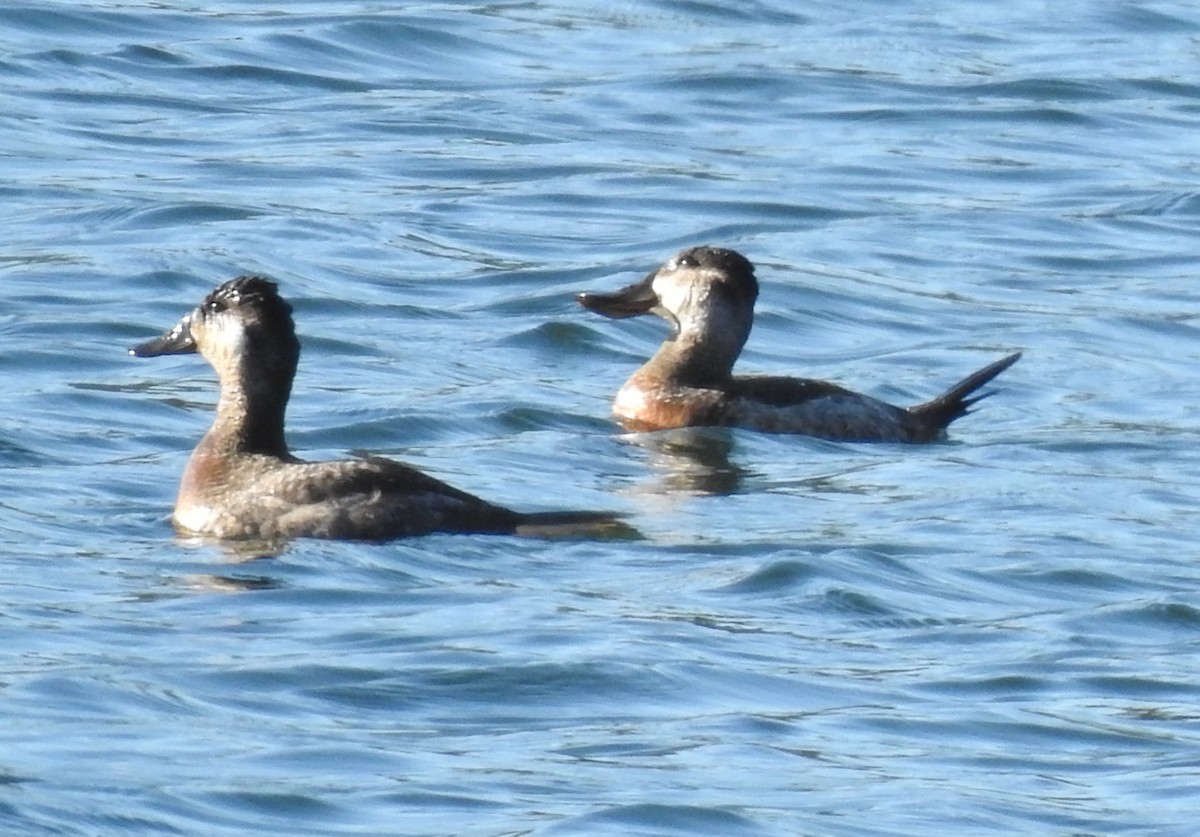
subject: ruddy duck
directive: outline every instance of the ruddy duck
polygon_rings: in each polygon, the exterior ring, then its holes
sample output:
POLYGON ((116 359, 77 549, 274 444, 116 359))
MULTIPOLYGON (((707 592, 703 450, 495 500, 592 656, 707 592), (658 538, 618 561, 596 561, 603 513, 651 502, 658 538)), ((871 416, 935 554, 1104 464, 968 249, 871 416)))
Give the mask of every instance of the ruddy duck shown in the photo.
POLYGON ((191 456, 183 476, 172 520, 183 532, 221 539, 288 539, 296 537, 379 540, 439 532, 558 535, 614 523, 614 515, 596 512, 523 513, 494 505, 393 460, 380 457, 324 462, 305 462, 290 454, 284 438, 284 417, 300 352, 289 304, 278 295, 275 283, 258 276, 241 276, 218 287, 168 332, 129 351, 139 357, 199 352, 216 370, 221 386, 215 421, 191 456))
POLYGON ((704 246, 683 250, 641 281, 615 293, 580 293, 577 299, 586 308, 613 319, 655 313, 669 322, 673 331, 654 356, 625 383, 616 396, 612 413, 629 429, 637 431, 712 425, 738 426, 766 432, 795 433, 841 441, 926 442, 944 438, 946 427, 987 394, 968 397, 1018 360, 1022 354, 1014 353, 977 371, 932 400, 910 408, 898 407, 824 381, 786 377, 733 376, 732 368, 749 335, 758 288, 752 263, 731 249, 704 246))

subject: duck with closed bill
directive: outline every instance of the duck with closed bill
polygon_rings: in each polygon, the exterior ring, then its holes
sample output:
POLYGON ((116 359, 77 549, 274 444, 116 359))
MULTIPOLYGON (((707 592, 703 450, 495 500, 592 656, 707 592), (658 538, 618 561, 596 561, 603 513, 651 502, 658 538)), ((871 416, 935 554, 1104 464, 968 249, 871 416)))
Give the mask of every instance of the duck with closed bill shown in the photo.
POLYGON ((199 352, 216 370, 221 387, 215 421, 191 456, 181 482, 173 516, 174 524, 185 533, 213 538, 275 540, 302 537, 381 540, 439 532, 513 534, 553 536, 596 533, 617 523, 614 515, 602 512, 523 513, 489 503, 399 462, 380 457, 321 462, 305 462, 290 453, 284 437, 285 413, 300 353, 290 306, 278 293, 276 284, 259 276, 241 276, 218 287, 171 330, 130 350, 137 358, 199 352))
POLYGON ((781 376, 734 376, 732 369, 750 333, 758 287, 753 265, 741 253, 725 248, 702 246, 683 250, 639 282, 615 293, 580 293, 577 300, 586 308, 613 319, 653 313, 667 320, 673 330, 656 354, 619 389, 612 413, 630 430, 643 431, 692 426, 738 426, 766 432, 793 433, 833 440, 867 442, 928 442, 944 438, 946 427, 987 395, 974 393, 1022 357, 1018 351, 975 372, 934 399, 909 408, 898 407, 829 382, 781 376))

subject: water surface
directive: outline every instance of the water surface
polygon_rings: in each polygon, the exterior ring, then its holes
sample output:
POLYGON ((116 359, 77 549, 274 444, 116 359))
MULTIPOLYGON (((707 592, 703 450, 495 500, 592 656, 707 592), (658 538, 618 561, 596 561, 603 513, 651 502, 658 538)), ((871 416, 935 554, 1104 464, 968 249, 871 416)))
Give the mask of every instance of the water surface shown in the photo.
POLYGON ((238 3, 51 2, 0 9, 3 213, 1 352, 7 395, 0 422, 0 832, 27 835, 166 834, 1191 835, 1200 752, 1196 727, 1198 427, 1196 262, 1199 13, 1187 3, 715 3, 238 3), (218 282, 247 271, 272 275, 295 306, 304 351, 290 414, 290 443, 311 459, 364 450, 404 459, 465 489, 518 508, 610 508, 628 513, 642 540, 564 542, 441 535, 382 546, 301 541, 266 561, 176 540, 167 520, 182 464, 212 416, 214 376, 197 357, 135 361, 124 349, 169 326, 218 282), (622 286, 687 244, 735 246, 759 265, 759 316, 742 369, 826 377, 902 404, 916 403, 1010 350, 1027 353, 944 445, 855 445, 715 430, 625 436, 607 418, 611 394, 666 333, 660 321, 601 321, 574 305, 573 292, 622 286))

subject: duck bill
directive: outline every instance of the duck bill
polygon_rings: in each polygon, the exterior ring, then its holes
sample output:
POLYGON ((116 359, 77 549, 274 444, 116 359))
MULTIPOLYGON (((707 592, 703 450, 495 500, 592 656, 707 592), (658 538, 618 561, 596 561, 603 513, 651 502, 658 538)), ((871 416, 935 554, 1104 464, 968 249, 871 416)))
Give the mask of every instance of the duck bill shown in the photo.
POLYGON ((659 305, 659 299, 653 288, 653 281, 657 272, 652 272, 639 282, 613 293, 600 293, 586 292, 578 294, 577 300, 584 307, 609 318, 618 319, 649 313, 659 305))
POLYGON ((164 355, 195 353, 198 348, 191 332, 190 324, 192 315, 188 314, 176 326, 159 337, 137 345, 129 350, 130 354, 137 357, 152 357, 164 355))

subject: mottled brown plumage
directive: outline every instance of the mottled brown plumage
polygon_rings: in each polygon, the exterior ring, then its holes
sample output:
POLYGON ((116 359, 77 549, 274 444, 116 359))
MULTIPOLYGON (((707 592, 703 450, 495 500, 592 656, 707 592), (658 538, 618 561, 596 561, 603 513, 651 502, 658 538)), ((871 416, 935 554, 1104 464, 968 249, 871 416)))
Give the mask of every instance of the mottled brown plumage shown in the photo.
POLYGON ((586 533, 613 523, 613 515, 595 512, 556 512, 528 514, 491 504, 401 463, 380 457, 307 463, 290 454, 284 438, 284 418, 300 351, 289 306, 278 294, 275 284, 261 277, 243 276, 221 285, 166 334, 129 350, 138 357, 199 352, 218 371, 220 394, 214 423, 192 454, 182 479, 172 520, 184 532, 221 539, 288 539, 298 537, 380 540, 438 532, 562 535, 586 533))
POLYGON ((842 441, 925 442, 944 438, 946 427, 986 395, 972 394, 1021 358, 1016 352, 978 371, 929 402, 909 408, 898 407, 825 381, 773 376, 733 376, 732 369, 750 333, 758 287, 752 263, 734 250, 703 246, 684 250, 639 282, 613 294, 582 293, 577 298, 584 307, 613 319, 653 313, 669 321, 673 330, 657 352, 619 390, 613 405, 614 414, 629 430, 654 430, 690 426, 738 426, 766 432, 794 433, 842 441))

